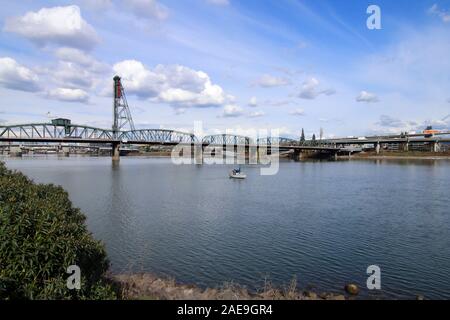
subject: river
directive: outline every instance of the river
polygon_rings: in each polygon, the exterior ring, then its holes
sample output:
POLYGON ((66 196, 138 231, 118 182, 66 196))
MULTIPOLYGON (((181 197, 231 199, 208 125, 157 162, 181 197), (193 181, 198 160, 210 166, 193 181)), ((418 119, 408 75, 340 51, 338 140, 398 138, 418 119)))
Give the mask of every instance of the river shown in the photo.
POLYGON ((109 157, 87 157, 25 156, 21 158, 2 158, 10 168, 20 170, 38 182, 60 184, 69 192, 71 201, 86 214, 88 227, 95 237, 105 242, 113 273, 145 272, 174 277, 178 282, 215 287, 229 280, 254 289, 262 288, 266 279, 279 286, 286 285, 296 276, 300 289, 310 287, 318 291, 341 291, 346 283, 353 282, 361 285, 363 297, 399 298, 413 298, 418 294, 437 299, 450 299, 450 160, 367 160, 304 162, 281 162, 279 173, 273 176, 261 176, 259 166, 242 166, 248 177, 244 180, 228 179, 228 166, 173 165, 167 158, 123 157, 119 165, 112 165, 109 157), (381 268, 381 291, 370 291, 364 288, 367 280, 366 268, 374 264, 381 268))

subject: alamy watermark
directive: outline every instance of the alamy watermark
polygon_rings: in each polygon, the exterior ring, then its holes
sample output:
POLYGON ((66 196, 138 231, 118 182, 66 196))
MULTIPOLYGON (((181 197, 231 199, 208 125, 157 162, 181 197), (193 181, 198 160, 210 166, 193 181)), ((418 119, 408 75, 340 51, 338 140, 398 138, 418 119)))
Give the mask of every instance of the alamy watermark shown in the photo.
POLYGON ((366 284, 368 289, 371 290, 381 290, 381 269, 379 266, 375 265, 371 265, 367 268, 366 272, 369 276, 367 279, 366 284))
POLYGON ((369 5, 366 12, 370 15, 367 19, 366 24, 368 29, 371 30, 378 30, 382 29, 381 20, 381 8, 377 5, 369 5))
POLYGON ((81 288, 81 271, 79 266, 75 265, 70 265, 66 270, 68 274, 70 274, 71 275, 67 278, 66 285, 69 290, 80 290, 81 288))

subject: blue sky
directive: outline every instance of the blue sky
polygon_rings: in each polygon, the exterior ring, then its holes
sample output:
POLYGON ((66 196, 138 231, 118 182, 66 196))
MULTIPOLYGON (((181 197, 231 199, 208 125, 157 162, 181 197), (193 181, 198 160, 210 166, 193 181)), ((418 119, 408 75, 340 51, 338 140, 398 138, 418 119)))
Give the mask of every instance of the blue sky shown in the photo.
POLYGON ((111 127, 111 87, 114 74, 122 76, 135 122, 141 128, 172 128, 192 131, 195 121, 202 120, 206 132, 220 132, 230 128, 243 135, 259 128, 279 129, 283 135, 297 137, 303 127, 308 136, 323 129, 325 136, 342 136, 422 130, 425 125, 431 124, 438 128, 450 128, 450 72, 450 1, 414 1, 262 0, 132 0, 26 1, 1 1, 0 24, 0 121, 5 124, 48 121, 48 115, 70 117, 74 122, 104 127, 111 127), (382 30, 368 30, 366 8, 373 3, 381 8, 382 30))

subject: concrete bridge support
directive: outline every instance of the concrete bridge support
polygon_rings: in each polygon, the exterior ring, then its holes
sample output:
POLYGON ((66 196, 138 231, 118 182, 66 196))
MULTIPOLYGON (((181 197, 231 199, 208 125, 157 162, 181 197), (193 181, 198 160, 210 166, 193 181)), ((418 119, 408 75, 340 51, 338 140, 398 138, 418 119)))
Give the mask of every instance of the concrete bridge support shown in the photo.
POLYGON ((409 150, 409 142, 406 142, 402 144, 401 147, 404 152, 408 152, 409 150))
POLYGON ((377 144, 376 142, 375 151, 376 149, 376 154, 380 154, 381 148, 381 146, 379 142, 377 144))
POLYGON ((297 162, 301 160, 302 156, 302 154, 300 150, 294 150, 294 151, 291 156, 293 160, 297 162))
POLYGON ((9 155, 15 157, 21 157, 22 155, 22 150, 20 146, 11 146, 9 151, 9 155))
POLYGON ((440 152, 441 148, 440 147, 440 143, 437 141, 433 142, 431 144, 431 152, 440 152))
POLYGON ((115 162, 121 161, 120 160, 120 143, 114 142, 112 145, 112 161, 115 162))
POLYGON ((202 165, 203 163, 203 146, 200 144, 195 144, 194 147, 194 163, 198 165, 202 165))
POLYGON ((69 157, 70 153, 70 148, 68 147, 62 147, 61 151, 63 156, 68 157, 69 157))

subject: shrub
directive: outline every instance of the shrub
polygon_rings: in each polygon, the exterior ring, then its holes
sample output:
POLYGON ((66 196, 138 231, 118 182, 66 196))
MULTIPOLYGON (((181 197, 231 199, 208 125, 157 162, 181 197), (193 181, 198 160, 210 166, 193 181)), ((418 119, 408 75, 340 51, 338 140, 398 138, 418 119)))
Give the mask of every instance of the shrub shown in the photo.
POLYGON ((109 265, 103 245, 94 239, 87 229, 85 223, 85 217, 78 209, 73 207, 66 191, 61 186, 37 184, 21 173, 8 170, 0 161, 0 299, 110 299, 116 297, 113 287, 104 279, 109 265), (66 282, 69 275, 66 271, 69 265, 78 265, 81 270, 81 290, 69 290, 66 286, 66 282))

